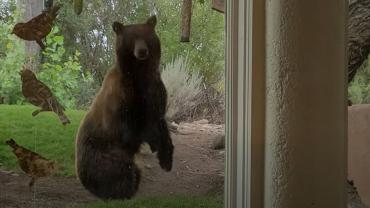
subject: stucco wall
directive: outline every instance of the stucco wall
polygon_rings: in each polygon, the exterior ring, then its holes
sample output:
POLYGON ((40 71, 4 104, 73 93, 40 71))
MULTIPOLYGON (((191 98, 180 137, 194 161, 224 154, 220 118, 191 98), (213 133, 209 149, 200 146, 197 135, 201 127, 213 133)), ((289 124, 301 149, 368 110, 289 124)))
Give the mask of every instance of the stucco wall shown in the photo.
POLYGON ((345 52, 345 33, 346 1, 334 0, 269 0, 266 4, 266 13, 267 17, 266 26, 267 33, 266 42, 266 82, 267 92, 266 119, 265 208, 301 208, 305 207, 326 208, 330 207, 341 208, 345 206, 346 150, 346 133, 345 67, 347 63, 345 52))
POLYGON ((368 205, 370 205, 370 105, 355 105, 348 108, 348 177, 350 180, 354 180, 355 185, 363 201, 368 205))

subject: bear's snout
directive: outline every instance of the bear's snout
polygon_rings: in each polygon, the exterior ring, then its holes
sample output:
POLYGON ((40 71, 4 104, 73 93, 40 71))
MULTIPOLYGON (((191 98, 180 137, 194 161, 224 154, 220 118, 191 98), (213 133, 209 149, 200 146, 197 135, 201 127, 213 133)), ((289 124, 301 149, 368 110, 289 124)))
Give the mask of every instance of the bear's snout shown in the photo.
POLYGON ((149 51, 147 45, 144 40, 136 40, 135 43, 134 52, 134 56, 139 60, 143 60, 147 59, 149 55, 149 51))

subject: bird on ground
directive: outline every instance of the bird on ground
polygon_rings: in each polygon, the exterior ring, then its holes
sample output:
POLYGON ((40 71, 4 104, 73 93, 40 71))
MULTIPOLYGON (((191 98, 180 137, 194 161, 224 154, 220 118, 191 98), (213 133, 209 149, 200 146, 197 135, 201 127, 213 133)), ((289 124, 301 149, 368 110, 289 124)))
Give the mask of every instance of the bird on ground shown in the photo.
POLYGON ((36 41, 40 47, 44 50, 45 46, 42 40, 44 38, 50 33, 52 28, 53 22, 55 19, 57 15, 58 10, 60 9, 60 5, 54 5, 49 8, 37 16, 25 23, 17 23, 14 27, 11 33, 17 35, 19 38, 30 41, 36 41))
POLYGON ((29 183, 29 187, 32 187, 37 179, 41 177, 45 177, 50 176, 56 171, 56 165, 54 161, 50 160, 47 159, 36 153, 17 144, 13 139, 6 140, 6 144, 10 146, 13 150, 12 151, 15 155, 17 157, 20 168, 28 175, 31 179, 29 183))
POLYGON ((22 83, 22 93, 28 102, 36 106, 42 108, 33 112, 31 116, 35 116, 39 113, 45 111, 52 111, 57 114, 63 125, 69 124, 71 122, 68 118, 64 113, 65 108, 60 104, 47 85, 37 79, 35 74, 30 70, 25 68, 20 72, 22 83))

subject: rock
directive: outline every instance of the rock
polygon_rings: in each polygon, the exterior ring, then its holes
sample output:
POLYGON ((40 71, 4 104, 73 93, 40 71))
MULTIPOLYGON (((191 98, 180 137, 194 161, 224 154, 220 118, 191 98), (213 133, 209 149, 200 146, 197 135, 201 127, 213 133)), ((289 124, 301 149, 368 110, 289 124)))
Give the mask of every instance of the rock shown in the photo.
POLYGON ((210 122, 206 119, 200 119, 202 120, 195 121, 192 123, 197 124, 207 124, 210 122))
POLYGON ((150 169, 154 168, 153 167, 153 166, 149 164, 145 164, 145 168, 150 169))
POLYGON ((178 128, 179 124, 177 124, 177 123, 173 121, 169 124, 172 126, 178 128))
POLYGON ((170 122, 166 123, 168 124, 169 131, 172 132, 177 133, 178 131, 179 125, 174 122, 170 122))
POLYGON ((9 174, 9 175, 13 173, 13 171, 11 171, 1 170, 1 172, 5 174, 9 174))
POLYGON ((215 137, 211 146, 211 148, 217 150, 226 148, 225 147, 225 135, 223 134, 219 135, 218 135, 215 137))

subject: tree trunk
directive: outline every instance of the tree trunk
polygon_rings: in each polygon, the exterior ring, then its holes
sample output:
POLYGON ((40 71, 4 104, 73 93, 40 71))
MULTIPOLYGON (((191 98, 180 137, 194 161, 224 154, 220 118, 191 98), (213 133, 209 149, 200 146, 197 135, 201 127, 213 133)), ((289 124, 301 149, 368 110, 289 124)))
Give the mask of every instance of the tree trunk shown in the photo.
POLYGON ((225 11, 225 0, 212 0, 212 9, 213 9, 219 12, 224 13, 225 11))
POLYGON ((370 0, 349 0, 349 10, 348 33, 348 54, 349 58, 348 63, 348 83, 352 81, 358 69, 367 58, 370 51, 370 0))

